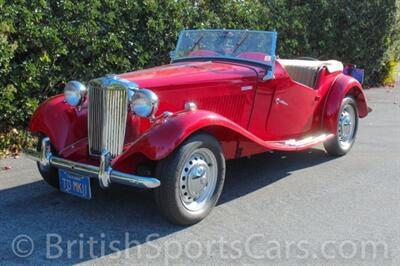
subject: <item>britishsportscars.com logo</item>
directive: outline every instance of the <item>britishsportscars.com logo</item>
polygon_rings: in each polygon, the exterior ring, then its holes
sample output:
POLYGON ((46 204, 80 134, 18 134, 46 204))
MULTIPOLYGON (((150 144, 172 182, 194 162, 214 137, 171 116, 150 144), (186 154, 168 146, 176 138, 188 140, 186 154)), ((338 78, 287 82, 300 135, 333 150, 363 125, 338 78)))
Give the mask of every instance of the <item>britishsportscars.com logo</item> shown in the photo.
MULTIPOLYGON (((93 259, 105 256, 113 258, 162 259, 166 265, 179 258, 185 258, 195 260, 204 257, 218 257, 223 260, 239 259, 243 257, 247 257, 256 260, 278 261, 295 259, 304 261, 321 259, 329 261, 341 261, 362 260, 369 261, 390 259, 389 244, 383 240, 329 240, 318 242, 306 240, 278 240, 270 239, 264 234, 253 234, 241 240, 227 240, 222 237, 206 241, 201 241, 193 239, 183 242, 176 240, 170 240, 163 242, 157 241, 161 234, 154 233, 147 235, 145 241, 137 241, 129 232, 125 232, 123 236, 117 239, 110 239, 104 232, 97 235, 86 235, 82 233, 78 234, 76 239, 65 239, 58 233, 48 233, 43 240, 45 244, 45 255, 48 260, 67 259, 93 259)), ((32 256, 36 251, 36 243, 42 247, 44 243, 37 243, 28 234, 22 234, 15 237, 11 243, 11 249, 15 256, 25 258, 32 256)))

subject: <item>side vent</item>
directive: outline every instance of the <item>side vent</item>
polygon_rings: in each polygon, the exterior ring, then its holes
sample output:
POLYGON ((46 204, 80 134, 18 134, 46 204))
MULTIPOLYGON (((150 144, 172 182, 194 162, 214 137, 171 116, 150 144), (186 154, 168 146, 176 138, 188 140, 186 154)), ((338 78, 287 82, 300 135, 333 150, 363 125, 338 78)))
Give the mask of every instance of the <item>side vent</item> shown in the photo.
POLYGON ((211 111, 222 115, 234 121, 240 121, 242 117, 243 112, 243 108, 246 100, 246 96, 242 95, 234 95, 230 96, 226 96, 212 97, 204 98, 197 100, 199 109, 203 109, 211 111))

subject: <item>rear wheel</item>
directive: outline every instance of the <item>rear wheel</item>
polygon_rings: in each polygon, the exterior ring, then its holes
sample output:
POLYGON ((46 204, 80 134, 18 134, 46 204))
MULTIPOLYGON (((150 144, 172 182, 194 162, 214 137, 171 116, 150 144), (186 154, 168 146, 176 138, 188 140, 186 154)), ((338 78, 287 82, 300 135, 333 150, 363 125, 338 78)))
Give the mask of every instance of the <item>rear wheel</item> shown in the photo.
POLYGON ((156 202, 162 214, 170 221, 175 224, 182 225, 188 225, 193 224, 205 218, 216 204, 222 191, 225 175, 225 160, 220 146, 217 140, 208 134, 196 134, 187 140, 172 154, 158 164, 156 173, 161 182, 161 186, 155 190, 155 196, 156 202))
POLYGON ((352 147, 355 141, 356 136, 358 127, 358 112, 356 103, 353 97, 348 96, 343 99, 340 110, 338 119, 337 130, 335 137, 331 139, 324 143, 324 147, 329 154, 336 156, 341 156, 346 154, 352 147))
MULTIPOLYGON (((50 164, 46 165, 43 165, 38 162, 37 161, 37 165, 39 172, 44 180, 50 185, 56 189, 59 190, 59 182, 58 169, 54 167, 53 168, 50 164)), ((37 151, 38 149, 40 152, 41 147, 41 143, 44 136, 42 136, 39 140, 37 147, 37 151)))

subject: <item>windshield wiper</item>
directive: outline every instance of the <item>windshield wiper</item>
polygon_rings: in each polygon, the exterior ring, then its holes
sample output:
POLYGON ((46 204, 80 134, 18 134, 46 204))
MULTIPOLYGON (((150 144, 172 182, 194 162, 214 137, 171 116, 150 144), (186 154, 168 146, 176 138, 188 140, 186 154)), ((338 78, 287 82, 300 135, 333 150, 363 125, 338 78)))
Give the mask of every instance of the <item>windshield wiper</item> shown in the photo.
POLYGON ((202 40, 203 39, 205 34, 203 33, 196 41, 189 51, 189 53, 193 52, 193 51, 198 45, 202 40))
POLYGON ((243 43, 247 38, 249 34, 249 32, 247 29, 244 34, 242 36, 238 43, 236 45, 231 53, 232 56, 243 43))

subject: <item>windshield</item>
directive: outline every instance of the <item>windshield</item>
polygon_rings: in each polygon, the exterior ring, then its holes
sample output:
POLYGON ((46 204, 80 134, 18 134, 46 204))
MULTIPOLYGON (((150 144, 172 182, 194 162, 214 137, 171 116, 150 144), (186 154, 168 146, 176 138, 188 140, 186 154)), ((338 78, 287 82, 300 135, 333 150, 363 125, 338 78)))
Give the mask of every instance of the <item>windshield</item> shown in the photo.
POLYGON ((271 66, 275 59, 276 32, 245 30, 186 30, 181 32, 173 57, 173 61, 179 61, 180 59, 201 58, 209 58, 232 59, 244 61, 250 61, 271 66))

